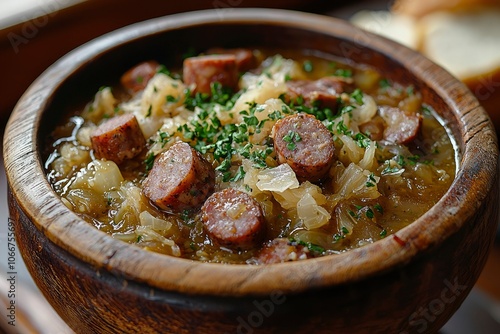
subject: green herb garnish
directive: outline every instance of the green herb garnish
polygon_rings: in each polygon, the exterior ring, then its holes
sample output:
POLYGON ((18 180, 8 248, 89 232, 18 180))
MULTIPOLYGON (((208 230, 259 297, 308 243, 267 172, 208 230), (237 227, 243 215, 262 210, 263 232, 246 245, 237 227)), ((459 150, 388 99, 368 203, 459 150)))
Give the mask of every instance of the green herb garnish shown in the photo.
POLYGON ((380 79, 379 84, 380 88, 386 89, 392 86, 392 85, 388 79, 385 78, 381 80, 380 79))
POLYGON ((150 171, 152 168, 155 160, 155 156, 154 153, 150 153, 146 158, 144 162, 146 167, 146 171, 150 171))
POLYGON ((296 143, 301 141, 302 139, 300 135, 296 132, 291 130, 283 137, 283 142, 284 140, 287 144, 287 149, 291 151, 295 150, 296 148, 296 143))
POLYGON ((363 105, 363 93, 360 89, 356 89, 350 96, 355 100, 358 105, 363 105))
POLYGON ((344 69, 340 68, 336 70, 334 74, 336 76, 349 78, 352 77, 352 70, 348 69, 344 69))
POLYGON ((305 60, 303 63, 303 68, 305 72, 311 73, 313 70, 313 63, 309 60, 305 60))
POLYGON ((383 207, 378 203, 374 205, 375 210, 381 214, 383 214, 383 207))

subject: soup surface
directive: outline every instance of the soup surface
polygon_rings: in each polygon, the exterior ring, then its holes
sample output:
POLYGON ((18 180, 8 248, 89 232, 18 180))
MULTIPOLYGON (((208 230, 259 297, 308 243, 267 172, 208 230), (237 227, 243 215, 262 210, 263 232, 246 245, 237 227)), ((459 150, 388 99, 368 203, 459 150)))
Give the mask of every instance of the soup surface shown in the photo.
POLYGON ((155 61, 146 61, 127 71, 115 87, 102 87, 88 104, 54 130, 48 144, 46 167, 50 183, 66 205, 92 225, 116 238, 154 252, 208 262, 263 264, 299 260, 347 251, 379 240, 410 224, 433 206, 448 189, 455 176, 456 164, 454 145, 431 106, 423 104, 421 94, 412 86, 403 86, 371 67, 316 53, 243 49, 211 49, 202 54, 186 58, 181 69, 168 69, 155 61))

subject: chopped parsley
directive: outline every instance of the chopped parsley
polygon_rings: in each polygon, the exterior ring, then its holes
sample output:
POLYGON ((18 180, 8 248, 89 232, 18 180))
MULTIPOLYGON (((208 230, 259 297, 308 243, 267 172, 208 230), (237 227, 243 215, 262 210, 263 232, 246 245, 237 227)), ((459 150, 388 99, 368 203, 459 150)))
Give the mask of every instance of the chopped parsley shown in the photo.
MULTIPOLYGON (((163 65, 160 65, 157 70, 156 72, 159 73, 166 75, 174 79, 180 79, 180 75, 176 73, 173 73, 163 65)), ((156 86, 155 88, 154 86, 154 91, 157 92, 156 86)))
POLYGON ((398 167, 394 167, 388 166, 380 173, 383 175, 389 175, 398 173, 402 170, 398 167))
POLYGON ((363 96, 364 96, 362 91, 358 88, 350 95, 356 102, 360 106, 364 104, 363 100, 363 96))
POLYGON ((244 178, 246 173, 245 172, 242 166, 239 166, 239 167, 236 174, 235 175, 231 180, 233 182, 235 182, 244 178))
MULTIPOLYGON (((267 121, 283 118, 285 113, 291 113, 290 109, 284 105, 282 110, 276 110, 270 113, 267 118, 257 117, 257 113, 264 111, 264 106, 254 102, 247 102, 248 109, 240 111, 239 114, 243 121, 238 124, 227 124, 223 125, 221 119, 219 119, 220 113, 229 112, 240 95, 242 91, 235 94, 218 83, 212 83, 211 88, 211 94, 193 93, 187 88, 185 92, 185 100, 186 108, 194 112, 194 117, 187 123, 177 128, 177 133, 187 141, 197 150, 204 154, 211 153, 216 163, 216 171, 221 173, 223 182, 235 182, 244 178, 245 172, 242 167, 236 169, 231 167, 232 156, 236 154, 253 162, 253 166, 257 168, 268 168, 267 158, 274 151, 270 142, 265 141, 256 147, 249 142, 250 136, 261 131, 267 121)), ((234 117, 231 111, 230 118, 234 117)), ((296 142, 298 137, 293 137, 296 142)))
POLYGON ((375 183, 377 182, 375 178, 374 173, 370 173, 369 178, 370 181, 375 183))
POLYGON ((277 110, 274 111, 268 114, 269 119, 272 120, 278 120, 284 118, 283 114, 281 114, 283 113, 277 110))
POLYGON ((252 115, 253 116, 243 116, 243 122, 250 126, 257 126, 259 123, 259 121, 257 117, 252 115))
POLYGON ((154 153, 150 153, 146 158, 144 162, 145 162, 146 170, 146 171, 150 171, 152 168, 155 160, 155 156, 154 153))
POLYGON ((167 95, 166 97, 166 101, 170 103, 174 103, 179 101, 179 97, 177 97, 177 98, 171 95, 167 95))
POLYGON ((343 77, 348 78, 352 77, 353 74, 352 71, 353 70, 347 69, 338 68, 334 73, 335 76, 343 77))
POLYGON ((295 243, 302 246, 306 247, 312 252, 318 254, 322 254, 327 250, 321 246, 310 242, 300 241, 301 240, 298 241, 293 238, 291 238, 289 239, 291 243, 295 243))
POLYGON ((407 157, 407 159, 411 165, 415 165, 420 160, 420 156, 418 155, 415 155, 407 157))
POLYGON ((195 220, 193 219, 191 211, 187 209, 184 209, 181 213, 180 211, 179 217, 184 225, 188 226, 189 227, 193 227, 195 223, 195 220))
POLYGON ((397 163, 402 167, 403 167, 407 164, 406 163, 404 156, 400 155, 398 155, 396 159, 397 163))
POLYGON ((305 72, 310 73, 312 72, 314 68, 313 67, 313 63, 309 60, 305 60, 303 63, 303 68, 305 72))
POLYGON ((349 215, 356 219, 357 219, 361 218, 359 216, 359 214, 357 214, 353 211, 352 210, 348 210, 349 215))
POLYGON ((369 219, 374 219, 375 215, 374 209, 381 214, 383 213, 382 207, 378 203, 373 206, 373 209, 369 206, 354 205, 355 209, 356 208, 357 212, 356 212, 352 210, 348 210, 349 215, 358 220, 361 218, 361 215, 364 211, 364 215, 369 219))
POLYGON ((357 145, 362 148, 366 148, 370 146, 371 140, 369 137, 362 133, 356 133, 353 137, 354 141, 355 140, 357 145))
POLYGON ((406 157, 402 155, 397 155, 394 159, 400 167, 403 167, 408 165, 415 166, 420 160, 420 156, 418 155, 406 156, 406 157))
POLYGON ((180 213, 180 217, 183 221, 187 221, 189 218, 189 214, 190 214, 189 210, 186 209, 184 210, 180 213))
POLYGON ((337 124, 336 128, 337 132, 337 133, 347 135, 351 135, 352 133, 352 131, 346 126, 342 120, 337 124))
POLYGON ((288 130, 290 131, 283 137, 283 142, 284 140, 287 144, 287 149, 291 151, 295 150, 296 148, 296 143, 301 141, 302 139, 300 135, 296 132, 292 130, 288 130))
POLYGON ((282 94, 278 97, 287 105, 283 105, 282 110, 282 114, 291 114, 293 109, 297 112, 301 112, 306 113, 312 115, 316 118, 321 121, 328 120, 332 120, 335 116, 334 112, 329 108, 320 106, 320 101, 316 100, 311 104, 306 104, 306 102, 302 96, 298 96, 298 97, 289 101, 287 99, 286 94, 282 94))
POLYGON ((229 171, 230 167, 231 167, 231 163, 230 159, 224 159, 220 164, 220 165, 215 168, 215 170, 223 172, 225 172, 229 171))
POLYGON ((379 81, 379 87, 383 89, 386 89, 392 86, 391 82, 386 78, 385 78, 379 81))
POLYGON ((340 110, 340 114, 350 114, 350 116, 352 116, 352 112, 355 108, 354 106, 348 105, 347 106, 343 106, 340 110))
POLYGON ((412 86, 408 86, 406 90, 407 95, 410 96, 414 94, 414 87, 412 86))
POLYGON ((421 109, 423 114, 428 116, 432 115, 432 111, 430 107, 426 105, 423 105, 421 109))
POLYGON ((273 152, 273 148, 268 147, 267 148, 263 150, 259 149, 256 149, 252 151, 250 155, 250 159, 254 164, 253 166, 257 168, 265 168, 267 167, 266 158, 273 152))
POLYGON ((162 145, 163 148, 168 141, 169 141, 170 135, 168 133, 159 131, 159 135, 160 141, 162 145))

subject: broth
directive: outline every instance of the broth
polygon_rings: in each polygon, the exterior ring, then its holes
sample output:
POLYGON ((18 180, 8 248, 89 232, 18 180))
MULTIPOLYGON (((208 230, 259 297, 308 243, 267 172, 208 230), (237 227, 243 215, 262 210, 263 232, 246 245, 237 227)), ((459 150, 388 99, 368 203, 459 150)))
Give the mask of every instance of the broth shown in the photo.
MULTIPOLYGON (((49 182, 67 206, 92 225, 116 238, 151 251, 207 262, 262 264, 304 259, 343 252, 380 240, 406 226, 428 211, 447 191, 455 176, 456 165, 455 148, 432 106, 424 104, 417 88, 393 82, 372 67, 320 54, 282 50, 231 50, 220 49, 206 51, 213 56, 197 55, 182 69, 171 71, 153 61, 129 71, 115 87, 103 87, 79 113, 70 116, 54 130, 49 143, 46 165, 49 182), (106 132, 99 138, 96 134, 103 124, 122 115, 133 115, 145 140, 131 135, 139 148, 112 149, 110 136, 119 137, 121 132, 106 132), (192 165, 173 166, 180 152, 186 152, 193 160, 192 165), (218 80, 199 77, 211 67, 220 68, 218 80), (177 182, 170 194, 161 193, 163 185, 177 182), (189 182, 189 192, 178 181, 189 182), (188 143, 193 152, 178 142, 188 143), (194 172, 185 172, 191 166, 194 172)), ((124 134, 134 123, 128 123, 121 128, 124 134)))

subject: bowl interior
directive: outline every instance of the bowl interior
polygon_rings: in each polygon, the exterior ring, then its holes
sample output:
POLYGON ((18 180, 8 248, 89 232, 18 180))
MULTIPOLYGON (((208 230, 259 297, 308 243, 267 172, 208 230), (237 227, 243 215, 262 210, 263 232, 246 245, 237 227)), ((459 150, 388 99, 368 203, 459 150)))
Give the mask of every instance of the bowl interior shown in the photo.
POLYGON ((342 21, 316 15, 283 11, 248 9, 228 12, 209 11, 181 14, 140 23, 106 35, 75 50, 50 67, 31 87, 17 106, 9 126, 28 130, 23 137, 11 129, 5 140, 6 161, 9 182, 18 201, 37 226, 52 241, 77 257, 97 267, 103 267, 115 273, 165 289, 194 293, 209 293, 230 295, 267 294, 274 290, 295 291, 358 280, 404 264, 420 252, 439 243, 458 230, 463 222, 474 214, 468 203, 481 203, 484 198, 479 191, 463 192, 464 187, 474 190, 469 184, 473 174, 480 179, 481 187, 491 187, 493 175, 497 158, 496 140, 487 116, 465 87, 450 75, 422 56, 404 47, 356 28, 342 21), (445 122, 457 144, 459 171, 451 189, 435 207, 417 221, 394 235, 370 245, 338 255, 309 260, 263 267, 198 263, 147 252, 116 240, 93 228, 67 209, 52 191, 44 177, 42 152, 46 138, 54 127, 54 120, 90 101, 99 87, 106 85, 113 86, 124 71, 143 60, 154 59, 167 66, 180 66, 185 52, 200 52, 212 46, 229 47, 266 47, 307 50, 337 56, 376 67, 389 79, 407 85, 411 84, 422 93, 424 102, 433 106, 445 122), (14 164, 27 156, 30 163, 15 168, 14 164), (30 175, 23 186, 14 180, 22 176, 30 175), (454 215, 442 214, 444 206, 454 215), (31 183, 32 192, 25 188, 31 183), (484 155, 484 159, 475 159, 479 155, 484 155), (478 130, 489 126, 485 132, 478 130))
MULTIPOLYGON (((395 57, 395 51, 388 46, 376 50, 371 47, 378 40, 371 40, 371 35, 334 19, 325 26, 319 22, 313 26, 301 24, 300 20, 295 23, 266 20, 264 16, 261 23, 247 17, 247 20, 231 17, 218 21, 199 24, 187 23, 185 26, 161 31, 162 27, 158 27, 159 31, 154 31, 154 23, 138 25, 136 31, 132 27, 120 31, 123 43, 106 43, 110 46, 104 50, 90 50, 88 57, 80 66, 73 65, 67 80, 55 91, 41 121, 40 131, 37 140, 43 140, 47 132, 52 130, 54 116, 59 117, 90 101, 99 87, 116 85, 121 75, 128 69, 142 61, 153 59, 170 68, 180 68, 184 57, 188 54, 197 54, 215 46, 230 48, 243 47, 259 47, 298 50, 344 58, 349 62, 371 65, 381 70, 384 75, 404 85, 412 85, 424 95, 424 102, 441 107, 437 111, 443 118, 448 119, 455 117, 448 106, 429 84, 408 70, 408 64, 402 64, 399 57, 395 57), (77 87, 78 94, 74 95, 77 87)), ((455 137, 461 137, 456 122, 450 122, 455 137)), ((119 41, 116 34, 106 36, 114 42, 119 41)), ((415 55, 408 52, 409 57, 415 55)))

